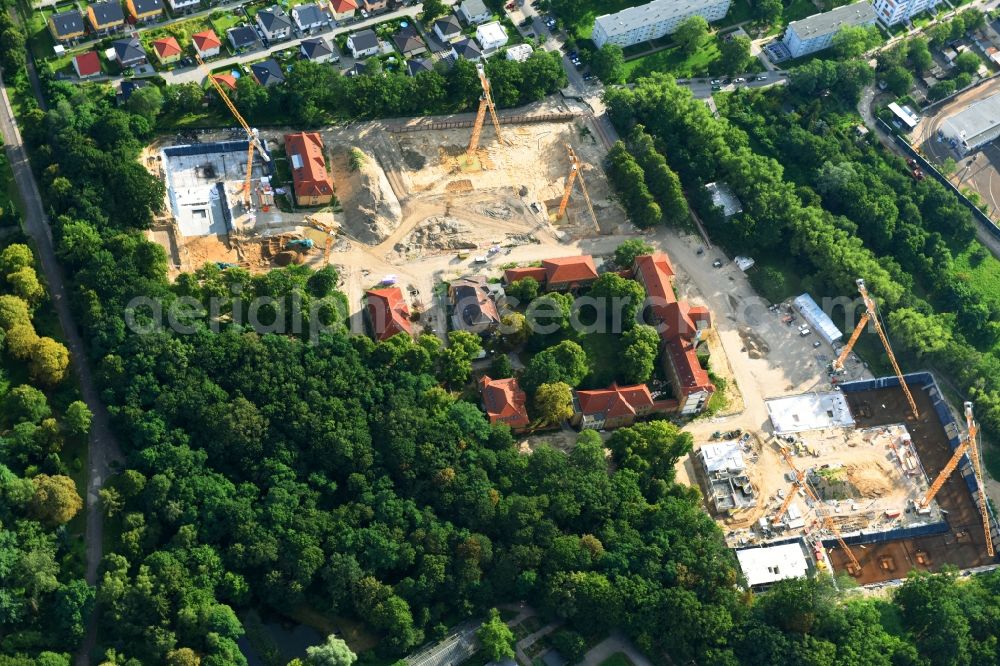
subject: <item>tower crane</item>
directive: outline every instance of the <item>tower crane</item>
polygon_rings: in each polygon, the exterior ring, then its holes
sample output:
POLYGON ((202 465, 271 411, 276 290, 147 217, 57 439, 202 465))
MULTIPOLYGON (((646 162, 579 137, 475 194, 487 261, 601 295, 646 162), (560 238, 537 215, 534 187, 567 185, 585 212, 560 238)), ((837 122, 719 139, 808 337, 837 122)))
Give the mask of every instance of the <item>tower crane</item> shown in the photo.
POLYGON ((478 148, 487 109, 489 110, 499 143, 503 143, 500 126, 491 92, 490 84, 485 72, 485 67, 479 62, 476 66, 483 92, 480 101, 475 122, 467 151, 467 156, 472 157, 478 148))
POLYGON ((878 316, 876 304, 870 296, 863 279, 857 279, 856 283, 865 305, 865 310, 849 340, 838 357, 832 364, 832 368, 835 372, 843 369, 845 360, 852 350, 861 333, 869 321, 873 323, 902 388, 914 417, 918 419, 919 413, 915 401, 910 391, 878 316))
POLYGON ((225 91, 212 75, 200 55, 196 53, 195 58, 211 83, 229 110, 247 134, 248 140, 248 151, 245 182, 242 191, 242 197, 245 208, 248 212, 251 207, 251 190, 253 157, 255 148, 265 162, 271 161, 262 145, 257 131, 251 128, 239 112, 225 91))
POLYGON ((943 486, 945 482, 958 465, 963 455, 968 452, 973 465, 974 474, 980 489, 978 505, 983 522, 987 551, 990 557, 994 557, 994 547, 992 541, 990 522, 978 448, 976 441, 978 426, 973 417, 973 403, 966 401, 964 406, 967 428, 967 435, 955 450, 953 455, 942 469, 923 497, 917 504, 922 508, 926 508, 943 486))
POLYGON ((781 446, 780 451, 789 467, 793 470, 802 487, 815 505, 818 513, 823 520, 824 527, 833 533, 842 549, 850 561, 848 572, 855 577, 861 573, 862 568, 860 563, 844 540, 839 529, 829 515, 824 511, 820 510, 822 503, 807 482, 804 474, 797 469, 787 448, 781 446))
POLYGON ((788 509, 795 496, 797 488, 804 486, 805 481, 796 471, 796 481, 791 485, 783 502, 775 514, 772 518, 772 524, 778 524, 788 509))
POLYGON ((567 178, 563 196, 557 214, 557 219, 561 219, 565 214, 575 180, 579 178, 581 188, 591 216, 596 229, 599 225, 586 187, 582 172, 582 164, 571 145, 566 144, 571 164, 570 174, 567 178))

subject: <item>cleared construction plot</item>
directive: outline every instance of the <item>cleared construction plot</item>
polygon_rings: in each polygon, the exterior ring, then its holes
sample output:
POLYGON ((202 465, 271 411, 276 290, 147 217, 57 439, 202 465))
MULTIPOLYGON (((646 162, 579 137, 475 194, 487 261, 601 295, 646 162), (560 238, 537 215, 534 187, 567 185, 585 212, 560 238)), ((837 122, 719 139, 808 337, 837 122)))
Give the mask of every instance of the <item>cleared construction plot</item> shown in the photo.
MULTIPOLYGON (((862 566, 862 574, 855 579, 862 584, 874 583, 903 577, 912 569, 935 571, 948 564, 964 569, 995 564, 986 554, 985 537, 979 512, 973 501, 972 488, 965 475, 968 471, 963 463, 949 478, 934 499, 943 515, 936 521, 928 520, 925 528, 912 530, 913 537, 902 531, 876 533, 845 537, 862 566)), ((850 393, 848 399, 858 424, 868 428, 905 422, 916 453, 929 478, 935 478, 953 454, 949 440, 955 436, 953 424, 946 427, 942 422, 935 405, 941 398, 929 394, 938 390, 917 388, 910 384, 920 413, 919 419, 913 419, 904 396, 898 388, 881 388, 850 393)), ((835 570, 846 570, 847 560, 840 548, 834 547, 827 552, 835 570)), ((834 543, 828 540, 824 543, 829 548, 834 543)))

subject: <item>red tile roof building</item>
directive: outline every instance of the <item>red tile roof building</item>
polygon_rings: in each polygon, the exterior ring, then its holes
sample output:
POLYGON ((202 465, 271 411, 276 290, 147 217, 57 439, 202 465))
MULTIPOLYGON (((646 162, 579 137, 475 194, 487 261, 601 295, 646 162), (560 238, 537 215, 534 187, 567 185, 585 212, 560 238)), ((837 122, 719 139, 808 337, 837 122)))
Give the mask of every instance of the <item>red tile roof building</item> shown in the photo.
POLYGON ((634 276, 644 287, 647 293, 646 316, 651 325, 657 328, 666 352, 665 357, 666 367, 680 405, 680 412, 689 414, 702 411, 715 389, 706 372, 699 363, 696 352, 701 330, 711 327, 711 315, 708 309, 702 306, 692 306, 684 301, 678 301, 673 290, 672 279, 675 274, 667 256, 663 252, 635 257, 634 276))
POLYGON ((529 419, 526 409, 526 396, 519 386, 516 378, 504 379, 493 379, 484 375, 479 381, 479 387, 481 394, 484 408, 489 418, 491 423, 505 423, 515 431, 523 430, 529 425, 529 419))
POLYGON ((101 73, 101 66, 99 57, 96 52, 92 51, 75 56, 73 60, 73 66, 79 77, 83 78, 96 75, 101 73))
POLYGON ((596 390, 576 391, 574 397, 574 424, 585 429, 609 429, 631 425, 639 418, 655 413, 666 413, 676 411, 679 403, 675 400, 656 401, 645 384, 622 386, 613 383, 609 388, 596 390))
POLYGON ((354 12, 358 9, 358 3, 354 0, 330 0, 330 7, 334 15, 334 19, 341 20, 353 16, 354 12))
POLYGON ((182 53, 182 49, 174 37, 170 36, 164 38, 153 40, 152 45, 158 59, 162 63, 169 63, 180 59, 182 53))
POLYGON ((235 91, 237 87, 237 79, 231 74, 222 73, 224 74, 218 74, 212 75, 214 80, 219 83, 224 87, 228 88, 233 91, 235 91))
POLYGON ((527 277, 531 277, 551 290, 572 289, 588 285, 597 279, 598 275, 593 259, 590 255, 543 260, 541 267, 528 267, 508 269, 505 273, 505 279, 508 284, 527 277))
POLYGON ((291 164, 296 202, 302 206, 322 205, 330 203, 333 196, 333 182, 326 169, 322 140, 318 132, 303 132, 285 136, 285 150, 291 164))
POLYGON ((409 310, 401 291, 397 286, 388 288, 367 290, 366 294, 367 298, 366 311, 373 336, 377 341, 383 341, 401 332, 412 336, 412 327, 409 317, 409 310))
POLYGON ((219 54, 222 45, 221 41, 213 30, 207 30, 193 34, 192 39, 196 50, 201 57, 211 57, 219 54))

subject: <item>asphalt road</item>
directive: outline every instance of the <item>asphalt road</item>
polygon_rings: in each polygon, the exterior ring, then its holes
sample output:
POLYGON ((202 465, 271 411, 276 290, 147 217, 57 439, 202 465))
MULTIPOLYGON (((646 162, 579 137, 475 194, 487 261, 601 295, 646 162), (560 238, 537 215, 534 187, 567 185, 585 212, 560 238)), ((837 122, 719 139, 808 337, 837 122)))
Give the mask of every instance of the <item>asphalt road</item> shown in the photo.
MULTIPOLYGON (((72 366, 85 402, 94 415, 89 438, 88 457, 88 477, 86 493, 86 581, 92 585, 96 583, 99 565, 103 555, 103 517, 100 507, 98 493, 110 473, 110 462, 121 459, 120 450, 110 430, 108 415, 99 398, 84 344, 72 315, 62 270, 55 255, 50 227, 20 134, 16 125, 6 85, 0 75, 0 95, 3 107, 0 111, 0 127, 6 152, 20 196, 24 204, 24 230, 33 239, 71 358, 72 366)), ((77 664, 89 664, 88 655, 96 640, 96 621, 91 620, 81 652, 77 657, 77 664)))

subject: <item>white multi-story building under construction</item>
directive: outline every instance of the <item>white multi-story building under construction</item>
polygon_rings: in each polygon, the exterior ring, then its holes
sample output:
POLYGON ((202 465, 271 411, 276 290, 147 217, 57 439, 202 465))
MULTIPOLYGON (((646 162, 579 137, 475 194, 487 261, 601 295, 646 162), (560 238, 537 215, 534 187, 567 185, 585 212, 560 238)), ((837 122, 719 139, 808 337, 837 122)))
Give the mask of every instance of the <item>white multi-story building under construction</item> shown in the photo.
POLYGON ((654 0, 646 4, 625 9, 616 13, 600 16, 596 19, 591 39, 599 49, 606 43, 612 43, 624 47, 659 38, 674 32, 683 21, 695 15, 700 15, 710 22, 723 19, 728 12, 732 0, 654 0))

